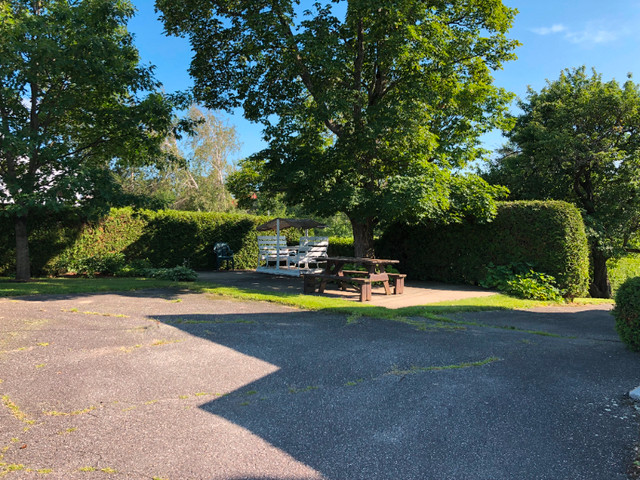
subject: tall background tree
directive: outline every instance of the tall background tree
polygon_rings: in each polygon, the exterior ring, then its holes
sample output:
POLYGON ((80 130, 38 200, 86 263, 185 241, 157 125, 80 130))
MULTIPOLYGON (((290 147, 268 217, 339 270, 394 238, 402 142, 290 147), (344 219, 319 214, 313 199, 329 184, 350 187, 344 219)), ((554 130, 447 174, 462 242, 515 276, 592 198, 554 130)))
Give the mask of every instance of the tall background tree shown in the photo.
POLYGON ((161 157, 160 147, 165 138, 176 126, 172 121, 172 109, 179 98, 161 94, 151 66, 142 66, 126 25, 135 10, 127 0, 11 0, 0 2, 0 156, 0 213, 15 219, 17 280, 30 279, 29 253, 27 237, 29 217, 39 211, 56 211, 71 205, 81 207, 107 200, 115 185, 108 167, 119 164, 145 164, 161 157))
POLYGON ((158 166, 144 167, 133 166, 117 169, 118 177, 124 191, 128 194, 125 198, 131 203, 148 208, 165 208, 194 211, 228 211, 235 207, 232 197, 225 184, 227 177, 234 167, 234 157, 240 146, 235 127, 228 125, 221 116, 211 111, 191 104, 186 119, 195 126, 189 137, 179 141, 172 135, 168 136, 163 145, 163 150, 167 156, 180 159, 180 162, 160 162, 158 166))
POLYGON ((453 174, 482 154, 477 137, 487 130, 501 125, 509 94, 492 85, 491 71, 514 57, 512 51, 518 43, 505 37, 516 12, 504 6, 500 0, 445 1, 439 0, 337 0, 302 4, 294 0, 157 0, 167 32, 189 37, 195 55, 189 72, 195 78, 195 97, 213 110, 243 107, 247 119, 265 124, 264 134, 269 146, 244 164, 247 180, 258 172, 257 187, 271 195, 282 191, 287 202, 324 216, 344 211, 352 225, 356 256, 373 255, 373 228, 384 220, 422 221, 433 217, 454 220, 471 215, 484 218, 492 214, 495 196, 502 193, 477 177, 453 174))
POLYGON ((630 238, 640 227, 640 87, 629 80, 622 86, 615 81, 603 82, 602 77, 594 71, 590 76, 582 67, 563 71, 558 80, 550 81, 539 93, 530 89, 526 100, 520 102, 522 114, 518 116, 513 130, 506 133, 509 142, 492 162, 485 176, 486 180, 508 186, 514 199, 556 199, 572 202, 582 211, 590 241, 593 275, 590 294, 597 297, 609 297, 611 293, 607 269, 607 259, 623 254, 630 238))

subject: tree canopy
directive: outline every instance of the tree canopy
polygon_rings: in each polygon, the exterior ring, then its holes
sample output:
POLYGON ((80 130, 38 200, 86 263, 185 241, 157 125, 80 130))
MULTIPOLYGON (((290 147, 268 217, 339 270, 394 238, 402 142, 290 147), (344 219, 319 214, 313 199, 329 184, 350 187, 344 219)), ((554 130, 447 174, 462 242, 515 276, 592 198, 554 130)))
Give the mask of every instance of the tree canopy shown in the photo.
POLYGON ((59 210, 69 205, 80 206, 92 204, 109 197, 113 183, 108 167, 119 164, 139 164, 150 163, 162 157, 160 146, 169 132, 179 130, 173 122, 172 111, 180 97, 163 95, 150 67, 141 65, 126 24, 135 11, 127 0, 11 0, 0 3, 0 148, 0 214, 14 217, 16 227, 17 279, 26 280, 30 277, 27 237, 27 217, 37 210, 59 210))
POLYGON ((247 119, 262 123, 269 147, 245 162, 243 176, 263 192, 284 192, 286 201, 322 215, 344 212, 351 220, 357 255, 373 255, 373 227, 383 220, 422 221, 433 217, 454 220, 471 215, 486 219, 494 210, 494 197, 502 192, 477 177, 458 173, 469 162, 483 155, 477 138, 488 129, 503 125, 505 109, 511 95, 493 85, 491 71, 514 57, 516 42, 505 37, 517 11, 504 6, 500 0, 445 1, 439 0, 336 0, 312 3, 293 0, 157 0, 167 32, 189 37, 195 55, 189 71, 195 80, 194 95, 209 108, 228 109, 242 106, 247 119))
POLYGON ((585 67, 563 71, 557 80, 551 81, 539 92, 530 89, 526 100, 520 102, 522 114, 518 116, 513 130, 506 133, 509 142, 490 166, 485 179, 508 186, 514 199, 558 199, 573 203, 582 211, 590 240, 594 274, 591 289, 591 295, 607 297, 611 294, 605 261, 623 252, 630 237, 640 226, 640 87, 630 79, 621 85, 615 81, 604 82, 598 73, 587 74, 585 67))

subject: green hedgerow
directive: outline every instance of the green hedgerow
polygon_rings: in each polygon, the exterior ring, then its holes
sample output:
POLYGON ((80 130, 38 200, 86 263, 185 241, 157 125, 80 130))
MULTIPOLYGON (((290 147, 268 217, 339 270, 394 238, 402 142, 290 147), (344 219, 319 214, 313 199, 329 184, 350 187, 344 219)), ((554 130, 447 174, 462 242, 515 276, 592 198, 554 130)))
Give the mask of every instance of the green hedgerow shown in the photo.
POLYGON ((613 312, 616 322, 616 329, 621 339, 631 350, 640 352, 640 277, 633 277, 624 282, 617 291, 615 298, 616 306, 613 312))

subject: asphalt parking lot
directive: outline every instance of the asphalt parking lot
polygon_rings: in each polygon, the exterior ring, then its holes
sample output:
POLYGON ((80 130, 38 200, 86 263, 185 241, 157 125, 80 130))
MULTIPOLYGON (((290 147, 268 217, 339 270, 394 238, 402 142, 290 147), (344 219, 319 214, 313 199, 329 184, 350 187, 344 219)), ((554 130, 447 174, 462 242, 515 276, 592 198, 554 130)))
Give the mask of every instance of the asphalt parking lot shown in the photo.
POLYGON ((133 293, 35 297, 0 299, 0 474, 9 478, 86 479, 375 479, 568 479, 625 480, 640 436, 639 409, 626 394, 640 383, 640 355, 625 350, 615 332, 607 306, 471 313, 456 316, 457 324, 426 321, 422 330, 405 323, 298 310, 272 304, 231 301, 202 294, 157 290, 133 293))

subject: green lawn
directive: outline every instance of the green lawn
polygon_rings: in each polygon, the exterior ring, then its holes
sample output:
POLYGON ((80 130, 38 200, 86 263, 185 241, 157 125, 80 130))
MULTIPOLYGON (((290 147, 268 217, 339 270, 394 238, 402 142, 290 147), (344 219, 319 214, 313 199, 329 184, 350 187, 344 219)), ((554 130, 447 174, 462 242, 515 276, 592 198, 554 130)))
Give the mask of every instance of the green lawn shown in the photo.
MULTIPOLYGON (((427 305, 393 309, 347 300, 311 295, 288 293, 266 292, 253 289, 244 289, 201 282, 177 282, 140 278, 57 278, 35 279, 27 283, 16 282, 6 278, 0 278, 0 297, 42 294, 77 294, 84 293, 128 291, 153 288, 177 288, 246 301, 266 301, 308 310, 345 314, 354 318, 362 316, 405 321, 408 317, 418 317, 441 320, 443 315, 462 312, 504 309, 520 309, 554 305, 567 305, 562 303, 546 302, 520 299, 501 294, 491 296, 436 303, 427 305)), ((590 299, 576 299, 573 304, 604 303, 612 303, 612 300, 590 299)))

